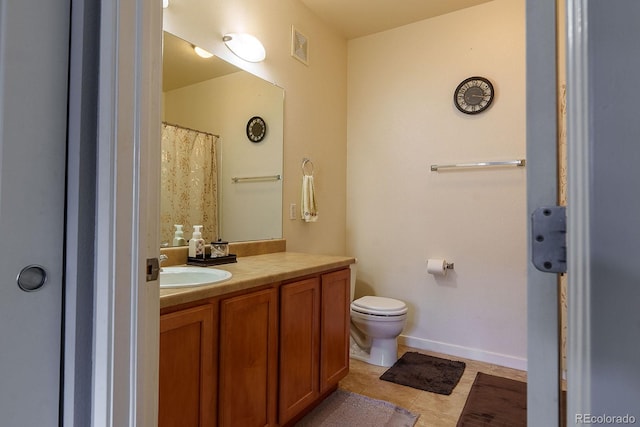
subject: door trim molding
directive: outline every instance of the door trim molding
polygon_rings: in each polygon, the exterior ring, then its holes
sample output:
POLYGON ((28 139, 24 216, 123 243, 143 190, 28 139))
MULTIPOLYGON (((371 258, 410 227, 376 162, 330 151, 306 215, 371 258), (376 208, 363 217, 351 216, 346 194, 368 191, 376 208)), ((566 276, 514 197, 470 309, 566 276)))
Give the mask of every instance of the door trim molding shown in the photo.
POLYGON ((91 417, 91 425, 96 427, 157 425, 158 372, 159 287, 157 281, 146 282, 146 260, 150 246, 156 246, 156 257, 159 252, 157 230, 149 231, 148 226, 157 226, 157 221, 147 219, 152 215, 158 215, 157 196, 159 190, 153 168, 159 168, 159 161, 152 143, 160 136, 160 96, 162 13, 160 2, 153 0, 116 0, 101 3, 100 22, 99 82, 97 147, 96 194, 94 327, 91 417))
POLYGON ((568 172, 567 198, 569 202, 567 208, 568 298, 567 373, 567 425, 573 425, 574 414, 587 414, 591 412, 591 363, 590 352, 591 320, 590 226, 590 205, 589 182, 591 158, 589 116, 588 63, 589 59, 588 20, 588 0, 568 0, 567 5, 567 166, 568 172))

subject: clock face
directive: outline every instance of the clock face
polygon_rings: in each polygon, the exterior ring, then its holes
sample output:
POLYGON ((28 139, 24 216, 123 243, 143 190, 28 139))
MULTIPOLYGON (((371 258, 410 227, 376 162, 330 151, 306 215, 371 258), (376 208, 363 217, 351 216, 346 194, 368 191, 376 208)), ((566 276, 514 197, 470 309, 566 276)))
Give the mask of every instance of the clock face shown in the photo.
POLYGON ((249 140, 255 143, 257 143, 263 140, 266 134, 266 123, 261 117, 255 116, 250 119, 247 124, 246 129, 246 133, 249 140))
POLYGON ((470 77, 461 82, 457 87, 454 93, 454 103, 458 110, 466 114, 477 114, 485 110, 491 105, 494 95, 494 89, 492 84, 488 79, 481 77, 470 77))

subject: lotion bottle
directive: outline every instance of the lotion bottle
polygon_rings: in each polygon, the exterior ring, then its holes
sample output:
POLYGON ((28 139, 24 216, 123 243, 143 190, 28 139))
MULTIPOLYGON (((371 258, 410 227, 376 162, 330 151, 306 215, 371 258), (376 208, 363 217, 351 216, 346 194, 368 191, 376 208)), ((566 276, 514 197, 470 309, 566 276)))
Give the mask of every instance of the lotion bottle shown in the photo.
POLYGON ((204 240, 201 233, 202 225, 193 225, 194 229, 192 237, 189 243, 189 254, 188 252, 189 257, 198 258, 204 258, 205 248, 204 240))
POLYGON ((173 241, 173 246, 185 246, 186 242, 184 238, 183 229, 183 225, 181 224, 175 224, 176 229, 173 241))

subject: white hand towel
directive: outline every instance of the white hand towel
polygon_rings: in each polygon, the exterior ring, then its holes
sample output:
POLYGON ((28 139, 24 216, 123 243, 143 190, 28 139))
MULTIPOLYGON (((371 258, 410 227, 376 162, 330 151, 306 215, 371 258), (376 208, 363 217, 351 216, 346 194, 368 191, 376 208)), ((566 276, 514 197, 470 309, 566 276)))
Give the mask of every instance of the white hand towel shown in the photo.
POLYGON ((302 184, 301 213, 302 218, 306 222, 313 222, 317 221, 318 217, 318 210, 315 195, 313 176, 304 174, 302 184))

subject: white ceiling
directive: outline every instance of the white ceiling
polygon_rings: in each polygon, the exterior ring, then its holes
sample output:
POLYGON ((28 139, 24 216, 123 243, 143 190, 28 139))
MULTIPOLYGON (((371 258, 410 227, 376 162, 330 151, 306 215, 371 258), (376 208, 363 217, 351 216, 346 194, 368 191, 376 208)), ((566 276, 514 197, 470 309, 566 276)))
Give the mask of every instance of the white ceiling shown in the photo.
POLYGON ((348 39, 355 38, 383 31, 476 5, 487 2, 492 0, 299 0, 319 17, 341 32, 348 39))

